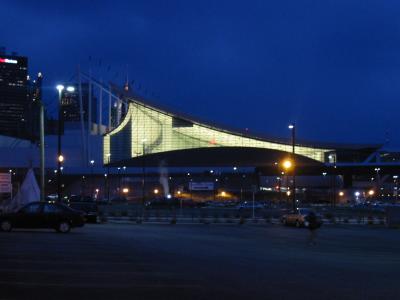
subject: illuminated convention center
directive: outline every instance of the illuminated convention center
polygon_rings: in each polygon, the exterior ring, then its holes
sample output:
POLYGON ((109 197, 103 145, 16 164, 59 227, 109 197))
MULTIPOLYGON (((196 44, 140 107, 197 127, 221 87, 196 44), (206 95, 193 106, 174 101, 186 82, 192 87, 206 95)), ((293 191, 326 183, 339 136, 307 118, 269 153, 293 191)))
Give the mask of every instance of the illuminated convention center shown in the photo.
MULTIPOLYGON (((292 152, 292 141, 279 141, 228 130, 161 109, 144 101, 129 96, 127 112, 121 123, 115 129, 104 135, 103 164, 135 166, 141 166, 144 155, 146 166, 156 166, 162 163, 169 166, 228 166, 232 165, 259 166, 273 164, 279 159, 283 158, 292 152)), ((334 159, 335 149, 313 145, 295 143, 296 160, 300 164, 317 164, 329 162, 329 158, 334 159)))

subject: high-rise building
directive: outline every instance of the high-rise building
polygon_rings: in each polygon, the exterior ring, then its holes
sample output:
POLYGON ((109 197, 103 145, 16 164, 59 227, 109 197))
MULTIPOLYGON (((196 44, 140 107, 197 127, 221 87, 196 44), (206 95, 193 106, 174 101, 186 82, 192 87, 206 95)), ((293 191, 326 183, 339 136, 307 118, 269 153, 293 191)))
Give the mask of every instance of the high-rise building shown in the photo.
POLYGON ((30 101, 29 97, 27 80, 28 74, 28 61, 27 57, 12 55, 8 55, 0 54, 0 135, 4 135, 23 138, 29 138, 28 124, 27 119, 27 113, 30 101))

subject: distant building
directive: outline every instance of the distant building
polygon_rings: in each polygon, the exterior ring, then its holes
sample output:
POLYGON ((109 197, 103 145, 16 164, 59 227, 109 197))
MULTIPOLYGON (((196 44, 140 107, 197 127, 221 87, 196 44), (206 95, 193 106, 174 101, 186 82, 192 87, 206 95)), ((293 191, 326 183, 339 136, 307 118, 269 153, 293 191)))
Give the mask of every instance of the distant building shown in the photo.
MULTIPOLYGON (((80 126, 81 116, 80 105, 79 88, 79 84, 68 84, 64 85, 74 87, 73 91, 68 91, 67 89, 63 89, 61 101, 63 113, 63 120, 66 127, 73 128, 77 128, 80 126)), ((89 114, 89 87, 88 83, 82 83, 82 111, 83 119, 85 123, 86 128, 89 114)), ((93 95, 93 90, 92 92, 91 115, 91 122, 94 123, 97 121, 97 99, 93 95)))
POLYGON ((29 138, 30 134, 28 128, 27 115, 30 99, 29 101, 28 84, 28 61, 27 57, 0 54, 0 135, 24 138, 29 138))
MULTIPOLYGON (((39 141, 40 135, 40 108, 42 100, 42 82, 43 78, 42 73, 38 73, 37 78, 34 80, 28 77, 27 86, 28 84, 28 98, 29 100, 26 115, 29 137, 31 141, 39 141)), ((48 127, 47 120, 45 120, 46 131, 48 131, 47 128, 48 127)))

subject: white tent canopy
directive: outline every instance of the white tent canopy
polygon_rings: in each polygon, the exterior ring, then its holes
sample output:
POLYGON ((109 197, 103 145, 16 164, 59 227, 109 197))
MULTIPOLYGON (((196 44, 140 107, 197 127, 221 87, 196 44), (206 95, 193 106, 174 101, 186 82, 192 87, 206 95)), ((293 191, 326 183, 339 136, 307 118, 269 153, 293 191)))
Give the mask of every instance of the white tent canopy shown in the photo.
POLYGON ((14 198, 10 202, 7 206, 7 210, 15 210, 29 203, 39 201, 40 199, 40 190, 38 185, 32 168, 29 169, 23 182, 19 190, 14 198))

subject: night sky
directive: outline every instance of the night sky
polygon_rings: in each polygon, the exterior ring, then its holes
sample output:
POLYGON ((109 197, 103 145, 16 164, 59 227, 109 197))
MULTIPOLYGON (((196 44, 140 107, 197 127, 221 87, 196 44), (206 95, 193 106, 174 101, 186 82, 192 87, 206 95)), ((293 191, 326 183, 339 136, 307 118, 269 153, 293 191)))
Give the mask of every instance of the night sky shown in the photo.
POLYGON ((400 109, 400 2, 395 0, 354 0, 204 1, 177 0, 107 1, 20 1, 1 1, 0 20, 0 45, 30 58, 30 75, 42 70, 45 78, 45 102, 54 107, 57 98, 54 87, 57 82, 73 79, 78 63, 86 73, 91 67, 94 76, 122 84, 128 71, 129 81, 134 80, 134 87, 141 93, 155 94, 158 102, 199 118, 242 129, 249 128, 250 133, 262 132, 266 135, 286 137, 290 135, 287 125, 295 120, 299 139, 354 143, 382 143, 389 139, 388 148, 399 147, 398 120, 400 109))

